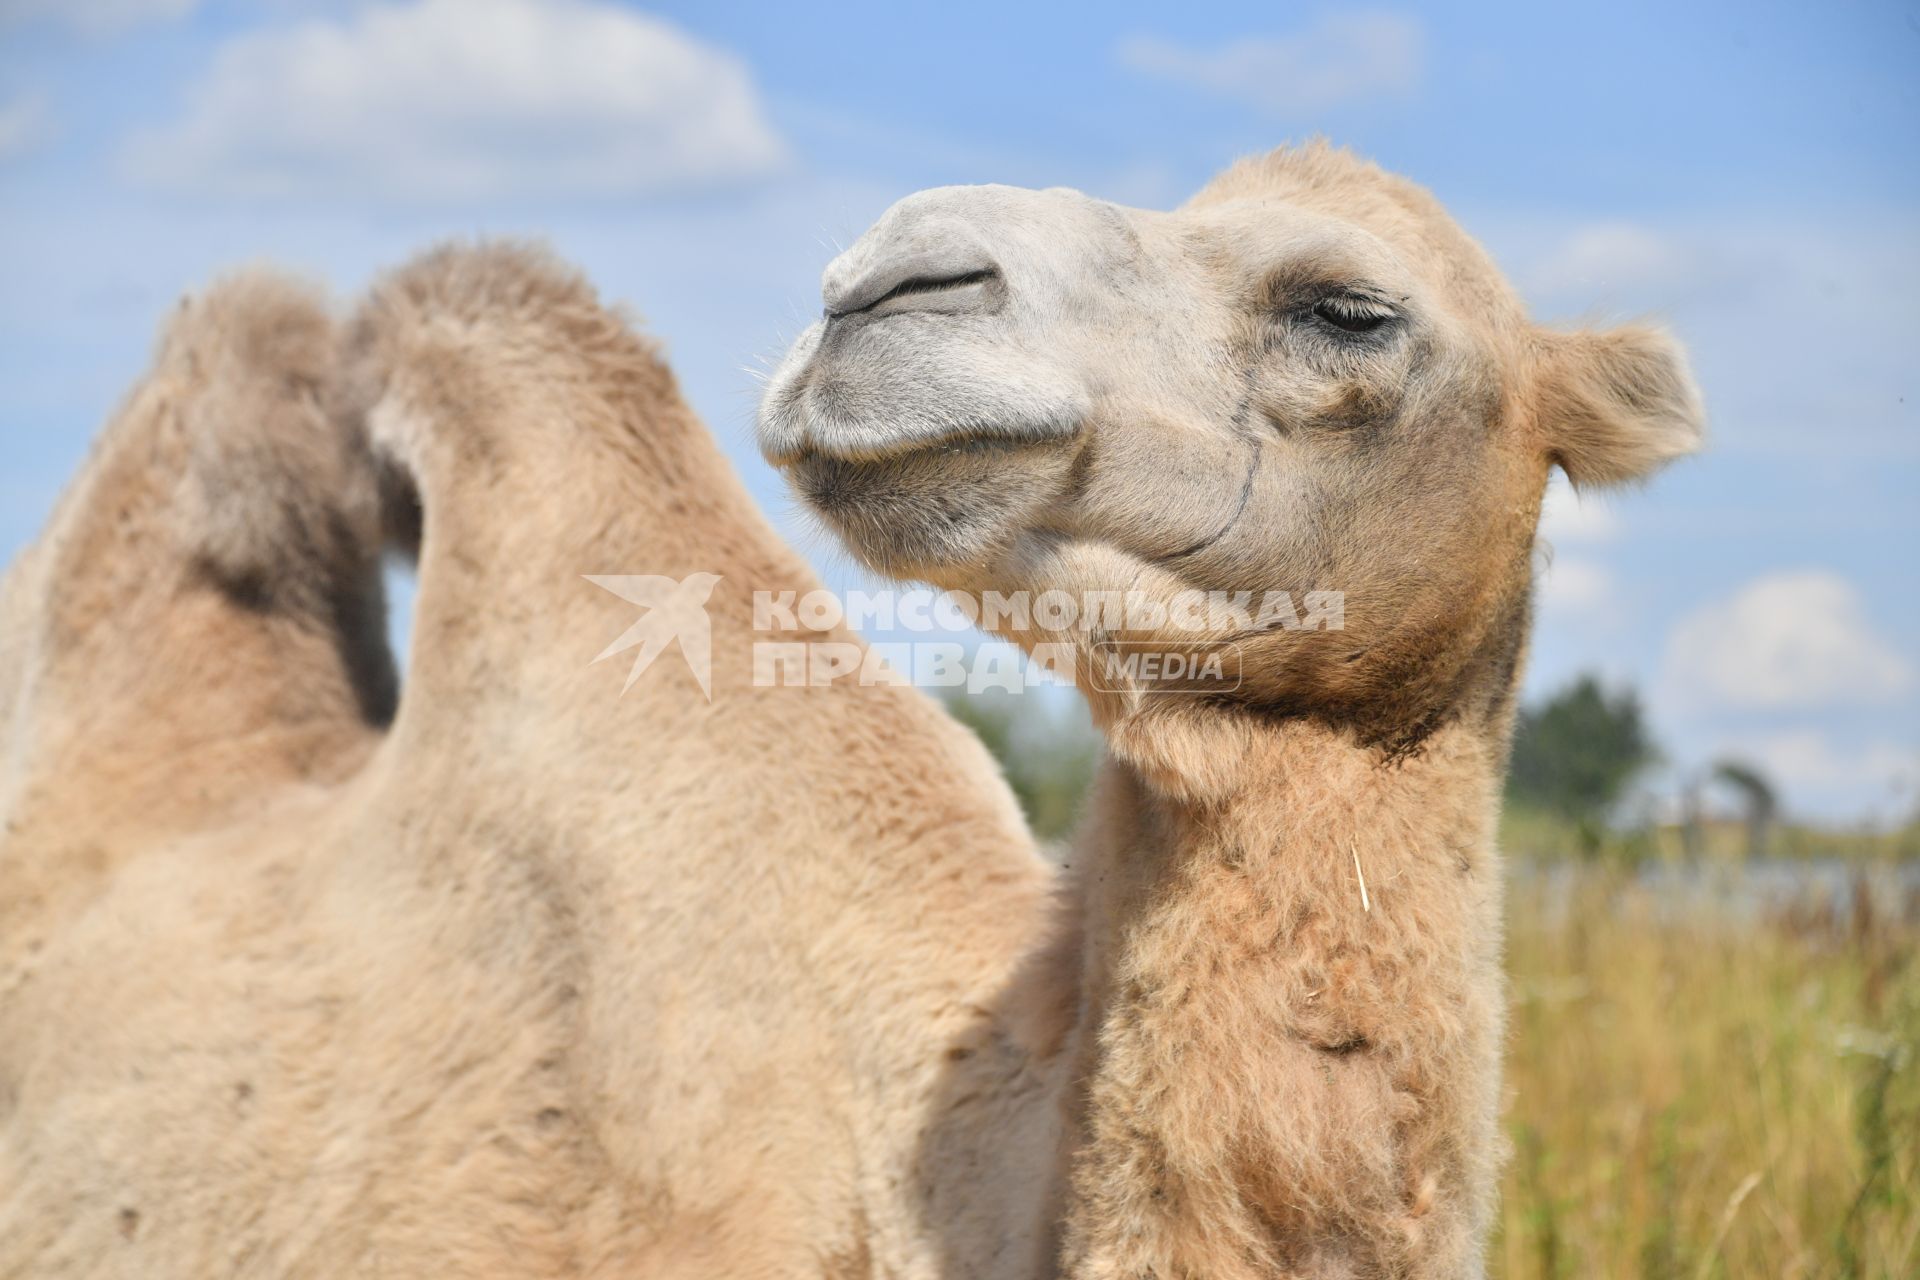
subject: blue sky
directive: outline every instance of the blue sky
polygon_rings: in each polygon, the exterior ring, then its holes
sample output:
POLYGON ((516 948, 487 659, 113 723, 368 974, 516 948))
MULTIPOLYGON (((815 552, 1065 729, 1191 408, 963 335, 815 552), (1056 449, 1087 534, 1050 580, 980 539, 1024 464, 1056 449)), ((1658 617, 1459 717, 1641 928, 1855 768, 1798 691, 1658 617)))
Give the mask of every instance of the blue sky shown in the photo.
POLYGON ((270 259, 328 280, 342 296, 436 237, 483 232, 541 234, 643 314, 756 496, 839 582, 854 575, 802 521, 751 445, 752 377, 816 311, 819 268, 894 199, 924 185, 983 181, 1072 186, 1129 204, 1172 205, 1236 155, 1321 132, 1429 185, 1490 249, 1547 320, 1662 319, 1691 346, 1713 418, 1711 451, 1640 490, 1597 501, 1554 496, 1530 691, 1590 669, 1641 688, 1677 770, 1734 752, 1773 772, 1794 811, 1840 821, 1884 820, 1911 811, 1920 795, 1920 435, 1914 377, 1920 334, 1920 13, 1915 4, 1466 6, 852 4, 836 6, 439 0, 352 4, 186 0, 0 0, 0 556, 31 538, 100 421, 142 368, 156 325, 177 295, 240 261, 270 259))

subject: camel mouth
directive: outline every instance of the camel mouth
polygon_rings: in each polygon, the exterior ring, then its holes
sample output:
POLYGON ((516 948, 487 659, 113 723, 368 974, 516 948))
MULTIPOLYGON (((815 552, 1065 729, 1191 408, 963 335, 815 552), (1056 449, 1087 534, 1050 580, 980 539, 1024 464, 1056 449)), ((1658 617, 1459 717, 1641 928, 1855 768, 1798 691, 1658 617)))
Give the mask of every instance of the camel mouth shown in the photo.
POLYGON ((896 576, 918 576, 980 557, 1034 520, 1034 513, 1056 497, 1070 468, 1069 452, 1053 446, 1053 441, 980 434, 950 437, 925 446, 893 450, 878 456, 854 456, 818 449, 805 450, 783 468, 798 497, 869 567, 896 576))
POLYGON ((951 437, 931 443, 871 451, 832 451, 808 447, 784 467, 793 485, 809 506, 828 515, 857 508, 890 507, 910 503, 923 510, 928 503, 943 508, 942 487, 951 498, 996 473, 998 465, 1016 461, 1031 444, 1012 437, 977 435, 951 437))
POLYGON ((853 465, 963 458, 974 456, 1010 457, 1032 448, 1071 442, 1081 433, 1077 423, 1043 421, 1027 423, 970 423, 939 434, 897 433, 885 427, 842 423, 823 429, 816 427, 792 455, 774 461, 784 469, 818 468, 829 463, 853 465))

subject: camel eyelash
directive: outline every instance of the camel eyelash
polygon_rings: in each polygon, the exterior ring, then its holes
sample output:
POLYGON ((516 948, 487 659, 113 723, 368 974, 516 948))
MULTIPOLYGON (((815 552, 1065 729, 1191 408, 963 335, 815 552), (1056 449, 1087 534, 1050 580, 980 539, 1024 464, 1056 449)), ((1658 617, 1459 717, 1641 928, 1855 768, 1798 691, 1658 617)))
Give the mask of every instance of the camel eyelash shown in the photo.
POLYGON ((1376 333, 1394 324, 1401 318, 1399 312, 1392 304, 1369 292, 1343 290, 1324 294, 1310 307, 1311 318, 1345 334, 1360 336, 1376 333))
POLYGON ((1315 332, 1332 341, 1346 343, 1383 335, 1407 319, 1401 306, 1408 298, 1360 281, 1316 275, 1280 275, 1267 278, 1260 291, 1261 309, 1283 325, 1315 332))

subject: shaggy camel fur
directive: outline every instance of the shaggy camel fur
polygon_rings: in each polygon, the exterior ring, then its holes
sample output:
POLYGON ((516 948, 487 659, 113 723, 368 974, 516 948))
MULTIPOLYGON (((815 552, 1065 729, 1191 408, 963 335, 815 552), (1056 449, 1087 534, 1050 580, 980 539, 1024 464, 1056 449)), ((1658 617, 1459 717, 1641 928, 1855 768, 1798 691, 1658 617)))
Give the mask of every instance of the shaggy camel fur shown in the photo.
POLYGON ((1001 1274, 1039 1268, 1042 1215, 1031 1199, 1057 1145, 1052 1077, 1067 1019, 1063 986, 1027 1006, 1003 996, 1047 925, 1052 880, 989 756, 923 694, 897 688, 763 689, 750 685, 750 588, 812 589, 817 580, 761 519, 655 353, 571 274, 532 252, 495 248, 432 255, 381 284, 343 340, 312 297, 280 280, 253 275, 220 286, 173 317, 152 371, 108 428, 44 534, 9 573, 0 618, 0 1276, 823 1276, 1001 1274), (623 664, 590 661, 636 614, 581 574, 714 572, 712 702, 671 652, 622 697, 623 664), (396 707, 377 573, 384 488, 398 528, 423 527, 410 676, 396 707))
POLYGON ((1331 148, 1313 147, 1240 163, 1174 214, 1125 210, 1072 192, 948 187, 905 199, 825 272, 826 316, 799 339, 762 404, 761 443, 813 508, 874 568, 972 594, 1027 592, 1031 612, 1001 611, 999 630, 1041 653, 1067 654, 1110 750, 1073 866, 1085 933, 1069 1119, 1062 1269, 1081 1277, 1462 1276, 1479 1272, 1494 1180, 1502 1007, 1495 811, 1526 635, 1535 529, 1551 465, 1582 482, 1621 482, 1695 446, 1701 409, 1677 347, 1647 329, 1569 335, 1536 329, 1490 262, 1425 192, 1331 148), (1344 592, 1344 627, 1306 627, 1289 606, 1264 625, 1225 605, 1344 592), (1168 682, 1109 660, 1123 649, 1220 658, 1220 679, 1168 682))

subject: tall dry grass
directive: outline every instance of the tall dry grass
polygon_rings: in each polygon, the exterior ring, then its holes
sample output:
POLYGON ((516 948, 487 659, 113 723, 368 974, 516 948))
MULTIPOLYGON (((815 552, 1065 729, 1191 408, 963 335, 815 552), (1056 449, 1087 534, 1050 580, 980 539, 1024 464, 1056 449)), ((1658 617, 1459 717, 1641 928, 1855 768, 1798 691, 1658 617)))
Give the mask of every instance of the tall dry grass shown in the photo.
POLYGON ((1513 1146, 1492 1257, 1495 1273, 1508 1277, 1790 1278, 1920 1276, 1920 971, 1911 903, 1887 906, 1862 892, 1788 910, 1682 902, 1624 871, 1563 866, 1549 873, 1516 876, 1510 896, 1509 959, 1513 999, 1504 1121, 1513 1146))

